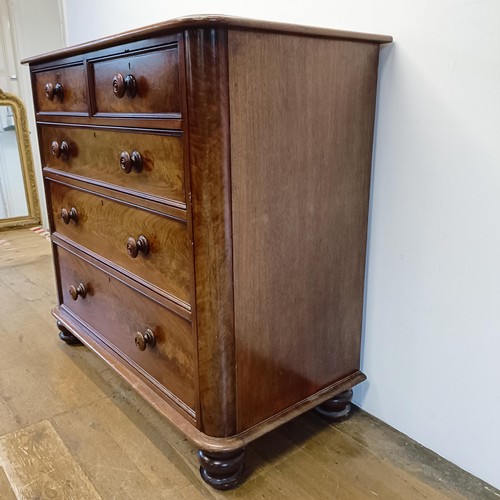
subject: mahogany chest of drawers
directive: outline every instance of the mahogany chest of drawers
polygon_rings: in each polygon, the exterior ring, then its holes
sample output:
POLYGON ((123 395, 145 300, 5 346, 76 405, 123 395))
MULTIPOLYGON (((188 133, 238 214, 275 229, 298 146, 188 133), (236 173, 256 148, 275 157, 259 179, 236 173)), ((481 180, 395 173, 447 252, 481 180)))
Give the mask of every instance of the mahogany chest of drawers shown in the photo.
POLYGON ((141 395, 200 448, 201 476, 220 490, 235 486, 241 476, 245 444, 314 406, 333 418, 348 414, 352 386, 366 378, 359 370, 366 240, 379 44, 392 41, 387 37, 214 16, 178 19, 28 59, 30 66, 58 288, 58 305, 54 310, 63 340, 86 343, 137 389, 141 395))

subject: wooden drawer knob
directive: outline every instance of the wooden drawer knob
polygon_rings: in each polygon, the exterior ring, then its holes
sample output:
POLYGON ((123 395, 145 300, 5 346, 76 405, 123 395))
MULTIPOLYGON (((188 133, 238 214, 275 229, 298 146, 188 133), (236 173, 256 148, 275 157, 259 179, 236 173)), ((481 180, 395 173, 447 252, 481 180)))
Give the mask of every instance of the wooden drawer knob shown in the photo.
POLYGON ((143 255, 147 255, 149 251, 149 244, 147 239, 144 235, 140 235, 137 240, 132 237, 128 238, 127 243, 127 250, 129 254, 132 258, 136 258, 139 252, 143 253, 143 255))
POLYGON ((142 171, 143 164, 141 155, 138 151, 134 150, 130 155, 127 151, 123 151, 120 155, 120 165, 122 170, 126 173, 130 173, 132 169, 138 173, 142 171))
POLYGON ((64 92, 62 84, 58 82, 54 85, 52 83, 48 82, 47 82, 45 86, 45 95, 48 100, 52 100, 56 97, 61 101, 62 101, 64 96, 64 92))
POLYGON ((134 338, 136 347, 141 351, 144 351, 148 345, 152 348, 156 343, 156 339, 154 334, 151 329, 146 329, 145 333, 139 332, 136 333, 134 338))
POLYGON ((78 222, 78 213, 75 207, 72 207, 69 211, 65 208, 64 207, 61 211, 61 217, 64 223, 68 225, 71 220, 75 223, 78 222))
POLYGON ((79 283, 77 286, 73 285, 70 286, 69 292, 73 300, 75 300, 76 301, 80 296, 83 300, 85 298, 87 293, 85 287, 83 283, 79 283))
POLYGON ((116 97, 122 98, 126 93, 128 97, 132 98, 136 95, 137 87, 136 80, 134 76, 130 74, 125 77, 124 78, 122 74, 118 73, 113 78, 112 84, 113 88, 113 92, 116 97))
POLYGON ((63 157, 63 159, 65 159, 69 157, 69 143, 63 140, 60 144, 56 141, 54 140, 51 144, 51 149, 52 155, 56 158, 63 157))

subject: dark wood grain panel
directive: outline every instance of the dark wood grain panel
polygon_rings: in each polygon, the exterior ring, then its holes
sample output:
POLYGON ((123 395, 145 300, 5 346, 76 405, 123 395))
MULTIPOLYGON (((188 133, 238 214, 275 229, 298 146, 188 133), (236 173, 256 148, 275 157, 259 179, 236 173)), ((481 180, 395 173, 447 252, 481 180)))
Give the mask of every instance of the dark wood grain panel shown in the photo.
POLYGON ((238 431, 250 427, 359 369, 359 363, 370 172, 378 55, 378 45, 266 34, 232 31, 229 35, 230 86, 235 328, 237 379, 238 431))
POLYGON ((186 34, 186 69, 189 147, 192 205, 192 218, 195 270, 196 324, 198 340, 198 357, 200 412, 202 416, 202 431, 211 436, 229 436, 236 432, 235 408, 234 347, 234 329, 232 283, 232 253, 231 234, 228 109, 226 44, 227 40, 225 29, 189 30, 186 34))
POLYGON ((146 193, 165 199, 185 203, 184 178, 183 137, 153 134, 112 131, 107 130, 69 127, 40 126, 40 140, 42 147, 42 165, 54 168, 70 173, 106 182, 134 192, 139 195, 146 193), (120 165, 120 155, 124 150, 130 154, 136 149, 141 154, 143 166, 141 172, 132 171, 126 175, 120 165), (51 145, 54 140, 60 145, 65 140, 69 145, 69 154, 66 159, 62 154, 58 159, 52 154, 51 145))
POLYGON ((87 100, 87 89, 85 71, 83 64, 75 66, 62 67, 34 73, 33 78, 33 86, 36 111, 56 113, 69 113, 73 112, 80 113, 88 113, 87 100), (55 97, 52 99, 48 99, 45 94, 45 87, 48 82, 54 85, 58 83, 62 84, 64 93, 63 98, 55 97))
POLYGON ((51 199, 51 210, 54 230, 102 257, 166 292, 176 302, 180 301, 186 308, 190 302, 190 291, 189 253, 185 222, 179 221, 108 198, 53 182, 47 184, 51 199), (127 241, 129 237, 138 238, 140 234, 147 237, 149 244, 149 253, 132 258, 127 251, 127 241), (78 213, 78 222, 65 224, 61 217, 61 211, 64 207, 68 210, 74 206, 78 213))
POLYGON ((180 114, 181 107, 180 100, 178 48, 176 44, 167 48, 137 55, 97 61, 92 64, 94 76, 94 85, 96 113, 155 114, 180 114), (130 74, 135 77, 137 84, 137 94, 133 97, 124 96, 118 99, 113 92, 113 77, 119 73, 124 77, 130 74))
POLYGON ((57 245, 55 249, 61 280, 60 287, 61 303, 97 332, 123 357, 139 367, 139 372, 144 376, 153 378, 193 409, 195 404, 193 351, 194 347, 191 324, 149 298, 137 292, 112 276, 102 271, 57 245), (148 328, 154 332, 156 343, 154 347, 148 347, 143 351, 138 350, 134 342, 135 332, 143 332, 148 328), (85 298, 73 299, 69 292, 70 286, 83 283, 87 292, 85 298))

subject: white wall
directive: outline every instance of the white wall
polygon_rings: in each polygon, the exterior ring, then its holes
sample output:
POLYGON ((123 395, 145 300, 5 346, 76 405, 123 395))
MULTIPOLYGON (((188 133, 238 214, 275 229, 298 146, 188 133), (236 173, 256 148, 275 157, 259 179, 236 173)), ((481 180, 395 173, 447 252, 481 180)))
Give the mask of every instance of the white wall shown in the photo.
POLYGON ((178 4, 156 0, 143 0, 139 11, 136 2, 89 0, 65 0, 68 42, 76 43, 177 16, 206 11, 393 35, 396 43, 382 49, 380 73, 369 244, 363 360, 363 368, 370 380, 356 391, 355 399, 363 408, 448 459, 494 485, 500 487, 500 56, 500 2, 493 0, 411 0, 297 1, 273 2, 187 1, 178 4))

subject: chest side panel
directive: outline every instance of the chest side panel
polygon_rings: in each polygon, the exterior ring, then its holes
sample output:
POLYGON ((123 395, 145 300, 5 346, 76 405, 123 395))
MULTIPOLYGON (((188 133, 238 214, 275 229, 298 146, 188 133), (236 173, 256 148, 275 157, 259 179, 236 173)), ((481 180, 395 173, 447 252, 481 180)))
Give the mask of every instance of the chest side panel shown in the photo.
POLYGON ((234 31, 230 31, 228 47, 231 136, 231 186, 233 231, 234 301, 238 430, 242 431, 359 370, 360 345, 370 173, 378 55, 378 45, 350 41, 234 31))

